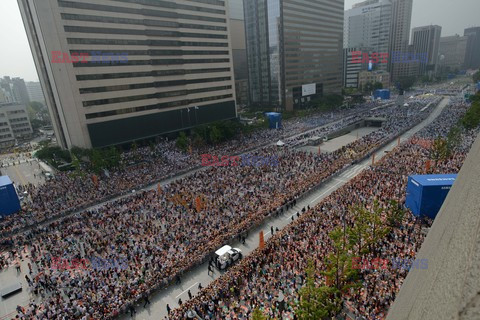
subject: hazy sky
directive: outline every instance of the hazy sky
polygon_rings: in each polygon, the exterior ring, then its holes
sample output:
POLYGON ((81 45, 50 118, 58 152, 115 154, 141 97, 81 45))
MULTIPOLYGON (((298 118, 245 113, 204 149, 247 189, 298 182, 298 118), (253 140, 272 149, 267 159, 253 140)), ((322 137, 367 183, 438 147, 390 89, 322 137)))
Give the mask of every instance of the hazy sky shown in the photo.
MULTIPOLYGON (((38 77, 36 71, 28 42, 16 0, 0 0, 0 41, 1 45, 0 56, 0 78, 6 75, 14 77, 19 77, 23 78, 27 81, 38 81, 38 77)), ((480 0, 414 0, 411 28, 424 25, 436 24, 442 26, 442 36, 458 34, 463 35, 464 28, 474 26, 480 26, 479 11, 480 13, 480 0)), ((350 9, 353 4, 361 2, 361 0, 345 0, 345 9, 350 9)))

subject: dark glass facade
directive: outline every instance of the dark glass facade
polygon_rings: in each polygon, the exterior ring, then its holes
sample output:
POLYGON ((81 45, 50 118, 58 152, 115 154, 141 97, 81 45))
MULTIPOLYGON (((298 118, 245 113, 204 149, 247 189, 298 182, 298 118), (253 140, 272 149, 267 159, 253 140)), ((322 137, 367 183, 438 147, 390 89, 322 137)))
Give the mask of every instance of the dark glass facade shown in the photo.
POLYGON ((333 93, 340 93, 342 86, 342 53, 343 31, 343 0, 245 0, 245 19, 247 43, 247 51, 249 67, 249 93, 251 101, 258 105, 291 109, 324 92, 333 93), (294 99, 293 90, 308 84, 315 84, 315 88, 321 88, 322 92, 318 92, 313 96, 294 99))

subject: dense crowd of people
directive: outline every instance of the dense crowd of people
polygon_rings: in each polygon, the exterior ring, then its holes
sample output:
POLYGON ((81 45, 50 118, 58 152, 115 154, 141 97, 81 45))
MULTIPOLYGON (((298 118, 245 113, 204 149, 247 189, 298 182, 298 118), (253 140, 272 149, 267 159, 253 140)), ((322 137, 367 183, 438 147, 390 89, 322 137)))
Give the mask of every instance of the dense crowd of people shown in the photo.
MULTIPOLYGON (((258 249, 224 275, 210 284, 194 298, 172 312, 169 319, 185 319, 188 311, 193 311, 205 319, 249 319, 254 309, 258 308, 268 317, 274 319, 293 319, 299 298, 299 290, 305 282, 305 271, 309 259, 313 259, 317 272, 316 281, 319 285, 326 282, 320 273, 326 270, 325 257, 334 250, 329 234, 335 227, 342 227, 344 221, 347 226, 354 226, 355 220, 348 207, 359 203, 371 209, 376 199, 383 209, 382 218, 383 222, 393 209, 389 200, 395 200, 399 203, 404 204, 407 180, 409 175, 426 173, 426 163, 430 158, 430 150, 418 144, 412 142, 416 139, 425 139, 444 135, 446 126, 451 126, 465 113, 467 106, 461 103, 453 103, 430 125, 416 134, 415 138, 398 147, 387 155, 381 162, 371 167, 339 189, 287 227, 273 236, 265 245, 264 250, 258 249)), ((389 267, 385 270, 361 269, 362 286, 359 291, 352 290, 345 296, 345 307, 357 316, 367 319, 385 319, 388 310, 409 270, 389 267)), ((415 259, 415 254, 422 242, 425 234, 421 229, 430 226, 431 221, 418 219, 408 211, 399 227, 392 228, 389 234, 378 244, 368 259, 373 257, 391 260, 397 258, 415 259)), ((429 169, 428 173, 458 173, 474 138, 480 133, 480 129, 464 133, 463 138, 453 154, 447 159, 439 160, 429 169)))
POLYGON ((127 192, 192 169, 201 165, 201 154, 206 153, 236 154, 244 151, 245 147, 254 148, 284 139, 343 118, 348 114, 363 114, 374 107, 387 104, 387 102, 373 101, 349 109, 336 111, 328 114, 319 114, 307 118, 289 120, 285 121, 281 130, 260 130, 251 135, 241 135, 235 139, 219 145, 197 147, 193 149, 191 154, 179 151, 175 146, 174 141, 163 140, 155 145, 153 149, 149 147, 136 148, 122 154, 121 169, 98 176, 95 183, 90 173, 84 176, 72 176, 68 173, 62 172, 57 172, 54 178, 38 187, 31 184, 21 187, 29 192, 30 198, 25 201, 25 205, 21 213, 0 220, 0 235, 15 231, 26 226, 35 224, 67 212, 72 212, 123 193, 127 192))
MULTIPOLYGON (((134 301, 158 287, 164 286, 178 274, 203 261, 207 255, 232 238, 247 231, 286 204, 292 201, 346 166, 364 157, 377 147, 418 123, 428 115, 432 108, 424 108, 429 101, 423 101, 408 107, 386 107, 375 110, 372 115, 385 117, 386 121, 381 128, 331 153, 314 154, 301 152, 289 147, 279 149, 273 146, 268 146, 255 151, 255 155, 276 155, 279 159, 279 166, 265 166, 211 167, 204 171, 199 171, 156 190, 144 191, 55 221, 9 238, 17 248, 28 248, 32 267, 32 291, 42 296, 41 303, 33 303, 25 310, 25 314, 36 315, 38 319, 61 319, 65 317, 73 319, 82 319, 88 315, 94 318, 107 318, 116 314, 134 301), (128 267, 124 270, 52 270, 51 266, 54 256, 69 260, 80 259, 87 256, 98 256, 109 259, 128 259, 128 267), (206 201, 205 209, 197 210, 194 200, 200 195, 206 201), (170 201, 177 193, 186 198, 187 206, 170 201)), ((12 257, 22 254, 20 249, 12 257)), ((330 130, 339 129, 335 124, 330 130)))
MULTIPOLYGON (((236 154, 242 152, 246 146, 250 147, 261 146, 280 138, 310 129, 313 123, 321 126, 345 116, 347 111, 339 111, 327 116, 315 116, 306 123, 295 119, 293 124, 285 124, 285 129, 260 131, 253 136, 241 136, 238 140, 212 147, 204 146, 194 150, 191 155, 177 150, 174 141, 163 141, 154 146, 153 150, 149 147, 138 148, 122 154, 122 169, 98 176, 96 184, 91 175, 81 176, 72 176, 68 173, 58 172, 53 179, 38 187, 30 184, 23 188, 29 193, 31 201, 26 200, 26 206, 21 213, 0 220, 0 234, 15 231, 27 225, 33 225, 66 212, 72 212, 112 197, 150 184, 200 166, 202 153, 236 154)), ((318 134, 332 132, 346 125, 358 120, 358 116, 352 116, 350 121, 345 120, 340 123, 335 123, 303 135, 304 138, 318 134)), ((358 112, 365 116, 371 114, 376 114, 380 111, 369 111, 372 107, 385 105, 385 103, 375 101, 361 105, 348 112, 354 113, 358 112)), ((290 146, 290 140, 297 141, 295 137, 285 139, 290 146)), ((424 104, 419 99, 418 104, 424 104)), ((394 110, 390 105, 389 110, 394 110)), ((299 144, 291 144, 292 147, 299 144)))

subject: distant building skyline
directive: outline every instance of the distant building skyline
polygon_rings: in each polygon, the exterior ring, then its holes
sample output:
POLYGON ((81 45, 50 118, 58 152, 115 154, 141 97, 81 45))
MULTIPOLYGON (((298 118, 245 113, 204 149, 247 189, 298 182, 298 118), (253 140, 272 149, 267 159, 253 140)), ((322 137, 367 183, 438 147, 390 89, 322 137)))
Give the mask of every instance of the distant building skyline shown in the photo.
POLYGON ((475 69, 480 67, 480 26, 478 27, 466 28, 463 35, 468 37, 467 44, 465 62, 465 67, 475 69))
MULTIPOLYGON (((370 48, 372 52, 388 52, 389 48, 392 8, 391 0, 368 0, 357 4, 351 9, 345 11, 344 32, 344 48, 358 48, 363 47, 370 48)), ((383 70, 387 70, 388 65, 378 65, 379 69, 383 70)))
MULTIPOLYGON (((409 48, 410 31, 412 12, 413 0, 392 0, 392 21, 390 33, 389 53, 396 52, 408 52, 409 48)), ((402 77, 409 76, 411 72, 411 63, 394 63, 390 58, 388 69, 390 73, 391 81, 395 82, 402 77)))
POLYGON ((458 35, 442 37, 440 39, 439 52, 440 58, 439 62, 439 67, 443 69, 448 68, 452 71, 456 69, 460 70, 464 68, 465 62, 466 53, 468 37, 462 36, 458 35))
POLYGON ((244 4, 245 8, 245 16, 249 81, 249 95, 251 103, 255 105, 290 110, 300 106, 321 94, 328 93, 340 93, 342 86, 342 55, 344 8, 342 0, 310 0, 299 7, 294 0, 246 0, 244 4))
POLYGON ((439 58, 439 48, 442 26, 434 25, 429 25, 425 26, 417 27, 412 29, 412 44, 415 52, 420 53, 427 53, 427 62, 422 61, 419 65, 419 69, 418 71, 419 75, 425 75, 429 71, 435 72, 438 64, 439 58))
POLYGON ((247 104, 248 100, 248 85, 247 58, 246 47, 245 26, 244 13, 243 0, 228 0, 230 24, 230 29, 229 27, 231 38, 233 62, 235 82, 236 96, 237 104, 247 104))
POLYGON ((41 103, 45 104, 45 100, 42 88, 40 82, 39 82, 30 81, 25 83, 27 92, 30 100, 31 101, 41 102, 41 103))

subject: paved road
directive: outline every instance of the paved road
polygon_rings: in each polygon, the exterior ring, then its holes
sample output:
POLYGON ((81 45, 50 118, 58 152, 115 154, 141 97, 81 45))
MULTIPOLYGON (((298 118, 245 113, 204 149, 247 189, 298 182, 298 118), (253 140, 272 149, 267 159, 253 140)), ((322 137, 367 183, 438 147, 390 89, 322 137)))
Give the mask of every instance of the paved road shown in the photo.
MULTIPOLYGON (((201 167, 194 169, 190 170, 182 174, 176 175, 170 178, 166 178, 160 181, 151 184, 145 187, 131 190, 129 193, 123 195, 117 196, 109 200, 106 200, 90 206, 86 208, 72 212, 67 214, 67 216, 72 215, 76 213, 97 208, 106 204, 129 196, 137 192, 156 189, 158 185, 164 186, 174 181, 188 176, 198 171, 202 170, 206 170, 210 167, 201 167)), ((13 169, 14 171, 12 180, 15 181, 17 180, 17 175, 21 184, 29 180, 25 177, 31 176, 35 173, 38 179, 37 172, 31 172, 32 173, 24 172, 16 172, 14 167, 13 169)), ((325 124, 321 126, 310 129, 295 135, 288 136, 287 138, 291 138, 299 136, 318 129, 333 125, 344 121, 343 118, 325 124)), ((258 146, 247 152, 259 149, 268 145, 275 145, 277 141, 273 141, 273 142, 258 146)), ((39 226, 51 223, 50 219, 49 221, 45 221, 36 225, 39 226)), ((385 107, 390 104, 386 104, 372 109, 371 110, 385 107)), ((355 112, 351 114, 353 115, 357 114, 362 112, 355 112)), ((35 180, 34 184, 39 184, 35 180)), ((43 175, 40 179, 44 180, 43 175)), ((54 220, 59 219, 56 217, 54 220)))
MULTIPOLYGON (((258 234, 263 229, 266 241, 271 237, 270 230, 271 225, 280 230, 290 223, 293 215, 295 217, 297 212, 308 205, 311 207, 317 204, 334 191, 342 186, 371 164, 371 160, 368 159, 358 164, 350 167, 337 177, 324 184, 317 190, 304 199, 298 201, 296 206, 278 217, 268 219, 260 226, 250 231, 249 235, 246 240, 245 245, 235 242, 229 243, 231 246, 240 248, 245 255, 253 251, 258 245, 259 239, 258 234)), ((173 308, 177 307, 179 297, 184 301, 188 300, 188 289, 194 296, 198 291, 198 282, 205 286, 209 283, 220 276, 218 269, 213 276, 207 275, 207 264, 203 264, 186 273, 182 278, 182 283, 179 285, 171 286, 158 292, 151 298, 152 304, 144 310, 142 306, 138 310, 135 319, 163 319, 166 315, 166 311, 165 307, 167 303, 173 308)), ((16 274, 11 267, 8 272, 0 272, 0 285, 6 284, 12 281, 21 281, 23 285, 23 292, 0 302, 0 319, 8 313, 14 311, 15 305, 25 305, 29 298, 27 291, 27 286, 24 278, 27 261, 22 261, 22 273, 16 274)), ((402 140, 408 139, 409 137, 432 121, 440 112, 446 104, 445 99, 426 120, 413 129, 402 135, 402 140)), ((385 150, 390 150, 397 144, 396 140, 378 152, 376 158, 378 161, 383 156, 385 150)), ((172 181, 191 174, 194 170, 179 176, 164 180, 159 184, 164 185, 172 181)), ((339 137, 330 141, 333 142, 337 141, 337 148, 340 148, 344 143, 345 137, 339 137)), ((141 190, 146 190, 156 188, 156 184, 154 184, 141 190)), ((99 207, 109 201, 92 206, 91 208, 99 207)), ((126 319, 131 317, 123 315, 122 318, 126 319)), ((110 201, 127 196, 125 195, 114 199, 110 201)), ((203 170, 209 167, 197 169, 203 170)))
POLYGON ((43 183, 45 180, 43 175, 42 170, 39 166, 39 162, 35 159, 29 159, 27 160, 20 160, 20 164, 18 164, 18 159, 14 164, 0 169, 2 173, 9 176, 16 186, 29 184, 30 183, 37 185, 43 183))
MULTIPOLYGON (((233 242, 228 244, 232 246, 241 249, 245 256, 258 247, 259 241, 259 232, 263 230, 266 240, 271 237, 271 225, 280 230, 292 222, 292 215, 295 219, 297 212, 301 212, 302 208, 308 206, 312 207, 316 205, 372 164, 372 159, 370 158, 348 168, 337 177, 324 184, 314 192, 301 200, 297 201, 297 205, 286 212, 279 216, 268 219, 260 226, 250 231, 248 236, 244 245, 239 242, 233 242)), ((204 287, 223 274, 215 269, 214 275, 207 275, 207 269, 208 263, 204 263, 188 272, 182 277, 182 283, 178 285, 173 285, 157 293, 150 299, 152 303, 144 309, 143 304, 137 307, 137 313, 133 318, 139 320, 154 320, 163 319, 167 317, 166 304, 169 304, 172 309, 178 307, 178 298, 184 301, 188 301, 188 290, 194 295, 198 292, 198 284, 200 283, 204 287)), ((429 116, 426 120, 403 134, 400 138, 400 142, 407 140, 424 127, 431 123, 440 113, 449 101, 446 97, 429 116)), ((382 158, 398 144, 398 140, 395 140, 377 152, 375 156, 375 162, 382 158)), ((122 315, 121 319, 129 319, 130 315, 122 315)), ((342 137, 331 140, 341 139, 342 137)))

